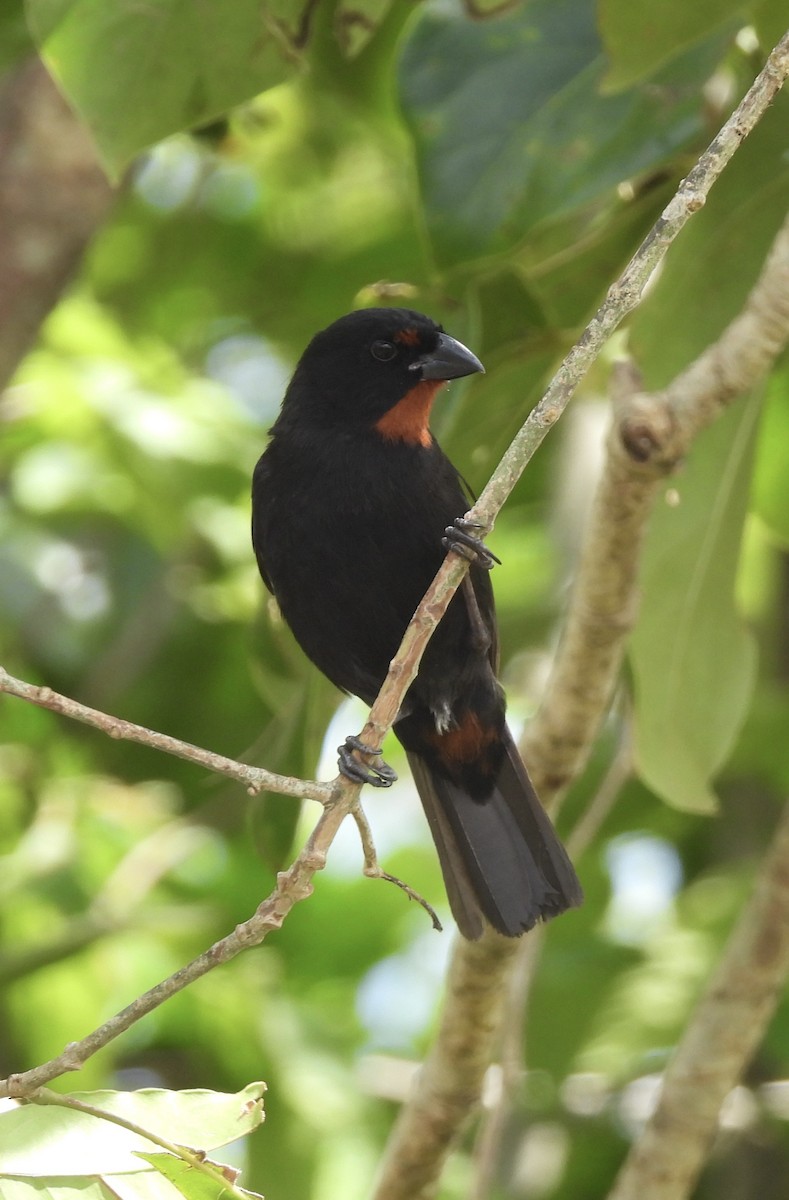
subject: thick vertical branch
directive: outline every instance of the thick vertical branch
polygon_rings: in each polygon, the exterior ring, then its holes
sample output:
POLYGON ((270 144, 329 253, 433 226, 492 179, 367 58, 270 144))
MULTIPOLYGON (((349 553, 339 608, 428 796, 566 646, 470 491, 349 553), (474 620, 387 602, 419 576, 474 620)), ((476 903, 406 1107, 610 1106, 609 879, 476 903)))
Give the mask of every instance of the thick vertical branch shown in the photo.
POLYGON ((107 214, 112 201, 112 190, 99 166, 96 154, 85 128, 68 107, 41 63, 32 58, 6 76, 0 88, 0 391, 34 341, 41 324, 72 277, 88 243, 107 214))
POLYGON ((570 605, 556 658, 540 707, 524 736, 523 752, 536 788, 548 808, 555 805, 568 784, 581 772, 611 701, 625 651, 626 641, 637 617, 637 582, 641 551, 649 517, 661 476, 640 470, 623 448, 616 424, 609 437, 605 467, 594 498, 570 605))
POLYGON ((499 980, 500 963, 512 961, 519 943, 492 932, 477 942, 464 943, 465 953, 453 957, 447 981, 447 1000, 437 1036, 423 1069, 422 1082, 412 1103, 404 1107, 390 1138, 380 1170, 380 1181, 375 1194, 376 1200, 398 1200, 402 1197, 418 1200, 432 1194, 432 1180, 426 1184, 425 1162, 434 1161, 435 1147, 444 1141, 447 1127, 459 1134, 478 1102, 481 1082, 490 1061, 490 1047, 497 1031, 505 995, 499 980), (462 1076, 458 1077, 455 1067, 459 1062, 464 1065, 462 1076))
POLYGON ((690 1194, 717 1128, 718 1118, 723 1101, 740 1079, 765 1032, 789 972, 789 810, 787 806, 751 898, 730 939, 722 960, 697 1007, 665 1075, 658 1106, 622 1169, 608 1200, 682 1200, 690 1194))
POLYGON ((702 354, 664 389, 652 394, 637 394, 634 380, 621 371, 605 467, 593 504, 571 603, 551 677, 538 713, 526 732, 523 750, 538 792, 546 803, 554 802, 583 766, 607 709, 625 649, 625 640, 637 617, 637 575, 646 523, 661 481, 688 452, 695 437, 741 395, 764 377, 789 338, 789 216, 776 236, 759 277, 739 315, 702 354))

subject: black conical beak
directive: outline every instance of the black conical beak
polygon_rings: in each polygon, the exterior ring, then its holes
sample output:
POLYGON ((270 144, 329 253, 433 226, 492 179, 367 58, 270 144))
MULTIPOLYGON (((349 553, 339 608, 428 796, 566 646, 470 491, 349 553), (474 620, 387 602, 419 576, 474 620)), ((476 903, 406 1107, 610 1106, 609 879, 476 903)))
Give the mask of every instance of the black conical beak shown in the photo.
POLYGON ((411 370, 421 370, 421 378, 427 380, 449 380, 466 376, 479 372, 484 373, 485 369, 479 359, 463 344, 445 333, 440 333, 434 350, 423 355, 412 364, 411 370))

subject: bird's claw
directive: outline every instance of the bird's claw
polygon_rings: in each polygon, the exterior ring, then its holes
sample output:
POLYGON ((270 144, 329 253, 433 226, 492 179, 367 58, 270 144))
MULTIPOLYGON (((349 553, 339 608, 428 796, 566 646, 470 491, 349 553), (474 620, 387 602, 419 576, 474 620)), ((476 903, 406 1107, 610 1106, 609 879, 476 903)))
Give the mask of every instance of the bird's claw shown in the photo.
POLYGON ((354 782, 366 783, 379 788, 389 788, 398 778, 395 771, 382 760, 380 748, 371 747, 362 742, 357 736, 349 735, 338 749, 338 766, 341 773, 354 782), (376 758, 375 763, 368 765, 362 762, 354 755, 355 751, 376 758))
POLYGON ((475 562, 484 569, 491 570, 495 564, 500 564, 501 560, 489 550, 481 538, 469 531, 476 529, 485 528, 481 524, 469 521, 462 517, 457 517, 453 524, 445 528, 442 544, 445 549, 453 551, 471 562, 475 562))

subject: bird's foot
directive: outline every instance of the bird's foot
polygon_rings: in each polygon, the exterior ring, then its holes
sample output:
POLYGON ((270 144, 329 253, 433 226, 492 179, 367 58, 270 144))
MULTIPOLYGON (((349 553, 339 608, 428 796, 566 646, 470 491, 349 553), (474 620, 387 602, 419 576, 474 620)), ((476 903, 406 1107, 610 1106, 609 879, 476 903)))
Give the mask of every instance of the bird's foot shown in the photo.
POLYGON ((338 764, 340 772, 352 781, 369 784, 379 788, 389 788, 398 778, 395 771, 382 760, 380 748, 371 747, 362 742, 357 736, 349 735, 338 749, 338 764), (376 761, 368 765, 355 758, 354 751, 370 756, 376 761))
POLYGON ((442 544, 447 550, 453 551, 471 562, 475 562, 484 569, 491 570, 494 564, 500 564, 501 560, 489 550, 481 538, 475 535, 472 530, 485 528, 479 523, 469 521, 462 517, 457 517, 453 524, 445 528, 442 544))

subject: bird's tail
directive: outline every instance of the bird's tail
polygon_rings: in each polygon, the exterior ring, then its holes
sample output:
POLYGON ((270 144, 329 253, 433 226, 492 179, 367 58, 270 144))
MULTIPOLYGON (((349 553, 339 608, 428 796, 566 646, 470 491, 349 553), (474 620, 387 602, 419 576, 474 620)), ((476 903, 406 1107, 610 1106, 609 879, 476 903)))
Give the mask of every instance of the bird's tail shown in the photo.
POLYGON ((583 901, 582 889, 569 858, 535 792, 511 735, 504 729, 505 754, 492 792, 483 799, 475 799, 413 751, 406 752, 436 846, 452 911, 462 935, 472 940, 482 936, 486 921, 505 936, 515 936, 583 901))

